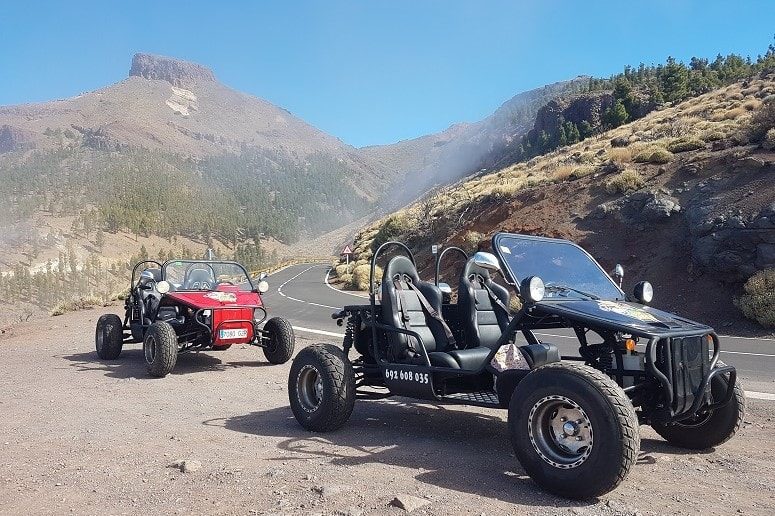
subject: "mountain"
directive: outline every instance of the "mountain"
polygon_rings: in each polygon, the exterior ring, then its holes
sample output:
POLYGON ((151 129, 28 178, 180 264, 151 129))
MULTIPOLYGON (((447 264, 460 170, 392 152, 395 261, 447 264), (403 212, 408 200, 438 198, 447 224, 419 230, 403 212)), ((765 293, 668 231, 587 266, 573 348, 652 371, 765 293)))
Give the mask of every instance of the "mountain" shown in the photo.
POLYGON ((371 187, 389 179, 369 165, 354 148, 304 122, 287 111, 261 99, 234 90, 218 82, 213 73, 204 66, 171 58, 146 54, 136 54, 132 60, 129 76, 116 84, 71 98, 38 104, 0 107, 0 152, 36 149, 59 149, 62 145, 62 132, 73 134, 83 146, 99 150, 116 151, 129 148, 143 148, 199 158, 227 153, 239 153, 248 148, 271 149, 301 162, 311 155, 324 155, 343 164, 355 179, 350 182, 363 196, 374 197, 371 187))
POLYGON ((478 122, 456 124, 441 132, 388 145, 370 146, 359 149, 362 155, 382 168, 396 172, 398 176, 411 182, 412 189, 397 189, 398 195, 384 199, 387 204, 400 204, 423 195, 428 189, 453 182, 470 173, 493 166, 507 153, 509 148, 531 129, 539 109, 548 102, 558 97, 585 90, 590 77, 579 77, 572 80, 551 84, 516 95, 502 105, 492 114, 478 122))

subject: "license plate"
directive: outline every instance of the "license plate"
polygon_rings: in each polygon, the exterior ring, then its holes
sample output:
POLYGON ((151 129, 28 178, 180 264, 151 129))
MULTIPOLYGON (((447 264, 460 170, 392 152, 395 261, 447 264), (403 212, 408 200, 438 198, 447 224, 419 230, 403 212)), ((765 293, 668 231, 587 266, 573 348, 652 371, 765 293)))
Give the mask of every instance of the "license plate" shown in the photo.
POLYGON ((219 333, 220 340, 244 339, 248 337, 248 330, 243 328, 244 329, 221 329, 219 333))

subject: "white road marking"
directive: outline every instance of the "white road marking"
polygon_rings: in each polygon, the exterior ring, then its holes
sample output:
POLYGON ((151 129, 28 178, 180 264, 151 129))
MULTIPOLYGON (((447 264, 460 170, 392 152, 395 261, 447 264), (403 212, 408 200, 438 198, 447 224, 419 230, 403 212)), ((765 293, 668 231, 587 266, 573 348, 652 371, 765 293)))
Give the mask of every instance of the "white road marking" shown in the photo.
POLYGON ((775 401, 775 394, 771 393, 758 392, 754 391, 745 391, 745 396, 752 399, 775 401))
POLYGON ((323 335, 327 336, 343 338, 345 335, 341 333, 331 332, 322 330, 307 328, 299 326, 293 326, 294 330, 303 332, 323 335))
POLYGON ((326 273, 324 280, 325 285, 329 288, 339 293, 348 295, 362 299, 368 299, 368 296, 361 295, 352 293, 352 292, 343 291, 334 287, 329 283, 329 279, 330 273, 332 269, 330 267, 326 273))
POLYGON ((732 351, 728 351, 722 350, 721 353, 731 354, 746 355, 757 356, 775 358, 775 354, 768 354, 756 353, 748 352, 732 351))
POLYGON ((321 304, 312 302, 306 302, 309 304, 315 306, 332 309, 337 310, 341 309, 343 307, 336 307, 328 305, 321 304))
POLYGON ((753 340, 756 341, 770 341, 775 342, 775 339, 768 338, 750 337, 731 336, 729 335, 719 335, 720 338, 729 339, 753 340))

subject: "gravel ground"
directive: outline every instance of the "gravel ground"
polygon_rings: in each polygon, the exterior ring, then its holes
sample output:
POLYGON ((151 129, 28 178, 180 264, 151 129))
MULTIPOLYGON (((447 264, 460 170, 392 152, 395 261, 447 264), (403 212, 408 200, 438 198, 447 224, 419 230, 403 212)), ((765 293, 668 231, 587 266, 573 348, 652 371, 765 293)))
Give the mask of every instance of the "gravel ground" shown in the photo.
MULTIPOLYGON (((181 356, 174 373, 164 379, 148 379, 139 346, 130 346, 117 362, 101 363, 92 349, 96 318, 109 308, 50 318, 43 324, 18 326, 0 342, 3 353, 0 400, 0 514, 147 514, 151 513, 262 514, 402 514, 401 503, 417 514, 773 514, 775 510, 775 439, 775 402, 750 400, 744 427, 732 441, 710 453, 688 453, 668 446, 649 428, 642 428, 642 454, 622 487, 600 499, 580 504, 542 493, 524 474, 509 448, 503 411, 462 407, 441 407, 400 399, 378 402, 359 402, 348 425, 332 434, 311 434, 298 427, 288 407, 286 384, 290 364, 269 366, 259 349, 240 346, 221 353, 181 356)), ((297 349, 311 342, 298 339, 297 349)))

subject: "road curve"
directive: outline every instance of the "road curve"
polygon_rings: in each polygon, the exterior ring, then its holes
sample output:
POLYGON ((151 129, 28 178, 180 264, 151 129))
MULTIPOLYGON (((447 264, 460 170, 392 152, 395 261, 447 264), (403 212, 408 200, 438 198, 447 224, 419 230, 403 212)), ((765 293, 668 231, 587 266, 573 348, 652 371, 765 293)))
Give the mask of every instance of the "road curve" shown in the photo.
MULTIPOLYGON (((326 279, 329 265, 308 263, 294 265, 272 274, 269 279, 271 288, 264 297, 270 316, 275 315, 287 318, 297 330, 321 341, 337 342, 341 339, 343 330, 330 316, 333 312, 345 305, 368 304, 368 299, 362 296, 340 291, 327 284, 326 279)), ((729 336, 721 336, 722 358, 727 364, 734 365, 750 396, 775 400, 775 340, 770 339, 729 336)), ((576 354, 577 344, 571 331, 553 330, 538 334, 542 340, 556 344, 563 354, 576 354)))

